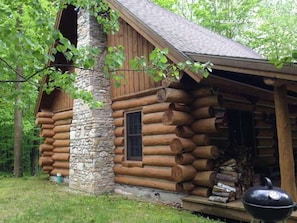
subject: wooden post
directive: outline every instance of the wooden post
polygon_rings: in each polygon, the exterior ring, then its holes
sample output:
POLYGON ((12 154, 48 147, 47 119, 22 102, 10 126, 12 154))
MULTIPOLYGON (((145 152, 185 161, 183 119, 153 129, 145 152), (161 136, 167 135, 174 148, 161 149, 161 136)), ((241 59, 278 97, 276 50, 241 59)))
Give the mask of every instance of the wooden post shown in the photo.
POLYGON ((296 192, 295 175, 295 170, 294 157, 292 145, 291 124, 289 118, 287 96, 287 92, 285 84, 280 86, 274 86, 274 96, 276 117, 277 129, 278 140, 279 154, 279 160, 281 179, 281 187, 292 196, 292 197, 296 202, 297 196, 296 192))

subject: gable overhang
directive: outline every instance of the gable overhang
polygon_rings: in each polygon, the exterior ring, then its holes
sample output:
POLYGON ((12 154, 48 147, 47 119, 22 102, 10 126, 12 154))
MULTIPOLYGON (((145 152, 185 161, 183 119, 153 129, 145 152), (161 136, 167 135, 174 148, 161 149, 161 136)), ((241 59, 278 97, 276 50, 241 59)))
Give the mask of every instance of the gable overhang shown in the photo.
MULTIPOLYGON (((142 21, 138 18, 136 17, 128 10, 121 4, 118 1, 114 0, 106 0, 109 4, 110 8, 120 13, 120 17, 132 27, 152 44, 156 47, 160 49, 162 49, 166 48, 169 50, 169 54, 167 55, 170 60, 176 64, 180 62, 186 62, 187 60, 191 60, 186 54, 182 52, 177 49, 165 39, 163 38, 142 21)), ((203 77, 203 75, 192 72, 188 70, 185 72, 193 79, 197 82, 200 82, 203 77)))

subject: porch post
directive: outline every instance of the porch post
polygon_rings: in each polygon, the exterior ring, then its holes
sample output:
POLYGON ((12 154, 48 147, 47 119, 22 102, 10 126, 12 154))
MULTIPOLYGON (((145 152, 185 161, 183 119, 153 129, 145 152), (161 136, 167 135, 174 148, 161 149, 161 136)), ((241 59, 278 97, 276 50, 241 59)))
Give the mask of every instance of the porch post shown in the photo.
POLYGON ((291 124, 289 118, 288 106, 286 85, 274 85, 274 95, 275 107, 277 130, 278 142, 279 156, 279 160, 281 180, 281 187, 292 196, 292 198, 296 201, 297 197, 296 192, 295 173, 294 154, 293 155, 292 141, 291 124))

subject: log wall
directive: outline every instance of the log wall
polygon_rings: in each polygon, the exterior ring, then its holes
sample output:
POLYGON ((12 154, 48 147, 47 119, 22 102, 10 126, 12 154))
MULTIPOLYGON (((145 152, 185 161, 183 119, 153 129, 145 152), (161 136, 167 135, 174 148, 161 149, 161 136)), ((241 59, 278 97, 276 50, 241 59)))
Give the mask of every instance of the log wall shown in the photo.
POLYGON ((40 152, 39 164, 42 168, 43 172, 54 176, 58 173, 61 173, 64 177, 69 175, 69 167, 70 145, 70 125, 72 121, 72 109, 67 111, 61 111, 56 113, 49 111, 42 111, 37 113, 36 118, 36 124, 41 125, 41 130, 40 135, 44 140, 43 144, 41 144, 39 148, 40 152))

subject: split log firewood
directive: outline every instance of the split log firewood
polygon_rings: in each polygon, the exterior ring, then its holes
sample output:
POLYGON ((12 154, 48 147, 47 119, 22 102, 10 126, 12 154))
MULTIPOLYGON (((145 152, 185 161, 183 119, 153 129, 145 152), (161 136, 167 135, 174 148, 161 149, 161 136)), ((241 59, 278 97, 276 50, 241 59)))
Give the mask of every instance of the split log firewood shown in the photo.
POLYGON ((196 170, 192 165, 176 165, 174 166, 173 166, 171 174, 172 178, 177 182, 180 182, 190 180, 195 176, 197 171, 196 170))
POLYGON ((50 173, 50 175, 55 176, 59 173, 64 177, 69 176, 69 169, 54 168, 50 173))
POLYGON ((144 135, 143 138, 143 145, 146 146, 155 146, 166 145, 170 145, 171 141, 175 138, 178 137, 174 134, 166 134, 162 135, 144 135))
POLYGON ((37 119, 36 117, 35 123, 36 125, 41 124, 53 124, 54 122, 55 121, 51 118, 43 117, 38 117, 37 119))
POLYGON ((178 137, 185 138, 192 138, 190 137, 194 136, 194 132, 192 130, 189 126, 185 126, 181 125, 179 127, 178 125, 175 129, 175 132, 178 137))
POLYGON ((196 145, 194 144, 192 140, 185 138, 181 138, 177 137, 173 139, 172 140, 170 143, 170 147, 172 151, 176 153, 189 152, 195 149, 196 145))
POLYGON ((219 151, 217 147, 215 146, 197 146, 192 152, 195 157, 200 158, 213 159, 217 159, 219 156, 219 151))
POLYGON ((218 126, 216 122, 216 117, 212 118, 201 119, 196 121, 191 125, 192 130, 197 133, 213 133, 217 132, 218 128, 218 126))
POLYGON ((158 102, 157 99, 156 95, 150 95, 148 96, 136 98, 126 99, 128 100, 117 101, 113 102, 112 107, 113 111, 119 110, 132 109, 138 107, 144 106, 157 103, 158 102))
POLYGON ((51 166, 53 163, 54 162, 52 158, 50 157, 43 157, 43 156, 39 158, 39 166, 51 166))
POLYGON ((175 157, 175 159, 176 163, 181 165, 192 164, 196 158, 190 153, 183 153, 181 154, 177 154, 175 157))
POLYGON ((147 155, 143 157, 143 165, 160 166, 164 166, 171 167, 175 165, 175 158, 174 156, 170 156, 162 155, 164 156, 156 155, 147 155))
POLYGON ((204 197, 209 197, 211 193, 211 188, 206 187, 202 187, 198 186, 200 187, 195 187, 191 192, 192 196, 193 195, 204 197))
POLYGON ((224 197, 211 195, 211 196, 208 197, 208 200, 211 201, 222 203, 227 203, 229 199, 228 197, 224 197))
POLYGON ((171 150, 169 145, 164 145, 166 146, 144 146, 143 149, 143 155, 176 155, 176 153, 171 150))
POLYGON ((45 138, 48 137, 50 138, 54 136, 55 133, 54 132, 52 129, 42 129, 40 135, 40 136, 45 138))
POLYGON ((187 113, 178 111, 168 110, 164 112, 162 119, 163 124, 166 125, 190 125, 193 121, 193 117, 187 113))
POLYGON ((220 180, 225 181, 229 181, 237 183, 238 182, 238 178, 234 176, 227 174, 221 173, 217 173, 216 178, 219 182, 220 180))
POLYGON ((160 89, 157 93, 157 98, 159 102, 163 102, 182 103, 187 104, 191 103, 193 99, 191 95, 189 95, 186 91, 178 89, 168 88, 162 88, 164 89, 160 89))
POLYGON ((54 168, 69 169, 69 165, 70 166, 68 161, 55 161, 53 164, 53 166, 54 168))
POLYGON ((53 144, 54 147, 69 147, 70 145, 70 140, 65 139, 63 140, 55 140, 53 144))
POLYGON ((222 105, 222 97, 220 96, 212 95, 210 96, 200 97, 194 100, 194 103, 193 101, 192 106, 196 108, 199 107, 209 107, 207 106, 216 107, 221 107, 222 105))
POLYGON ((41 152, 48 151, 52 151, 54 147, 52 146, 54 145, 45 144, 41 144, 39 147, 39 151, 41 152))
POLYGON ((213 170, 214 168, 214 161, 211 159, 196 159, 192 164, 196 169, 200 171, 205 170, 213 170))
POLYGON ((198 171, 193 179, 193 183, 199 186, 209 187, 213 187, 213 186, 215 182, 216 176, 216 172, 214 171, 198 171))
POLYGON ((70 132, 70 124, 66 124, 68 125, 55 125, 55 128, 54 126, 53 130, 55 133, 66 132, 70 132))
POLYGON ((51 117, 55 114, 53 112, 45 111, 40 111, 42 112, 38 112, 36 115, 36 117, 37 117, 40 118, 38 117, 47 118, 53 118, 51 117))
POLYGON ((71 110, 67 111, 66 111, 55 113, 52 118, 54 121, 61 120, 63 120, 68 119, 73 117, 73 111, 71 110))
POLYGON ((55 161, 69 161, 70 154, 68 153, 55 153, 54 155, 53 153, 52 159, 55 161))
POLYGON ((150 178, 138 177, 130 176, 126 176, 116 175, 115 178, 114 177, 116 183, 122 184, 126 184, 135 186, 139 186, 153 188, 169 191, 175 191, 180 190, 177 183, 172 181, 163 180, 150 178))
POLYGON ((145 167, 134 167, 130 168, 128 167, 124 167, 118 164, 114 166, 114 170, 115 174, 124 175, 136 176, 141 177, 145 177, 161 179, 168 180, 172 180, 171 172, 171 168, 170 167, 166 168, 145 167))
POLYGON ((144 114, 142 120, 143 124, 159 123, 163 122, 162 121, 163 113, 165 112, 158 112, 154 113, 144 114))
POLYGON ((168 110, 171 103, 167 102, 163 102, 165 103, 158 103, 150 105, 144 106, 142 110, 143 112, 143 114, 147 114, 159 112, 163 112, 167 110, 167 108, 168 110))
POLYGON ((214 107, 207 106, 205 107, 199 107, 193 111, 192 112, 191 114, 197 119, 201 119, 213 117, 215 116, 215 112, 213 108, 214 107))
POLYGON ((151 124, 144 124, 142 127, 142 134, 145 135, 157 135, 170 134, 174 134, 176 129, 176 127, 175 126, 165 125, 161 123, 153 123, 151 124))
POLYGON ((209 145, 211 142, 209 135, 205 134, 197 134, 193 136, 192 139, 194 143, 198 146, 200 146, 209 145))

